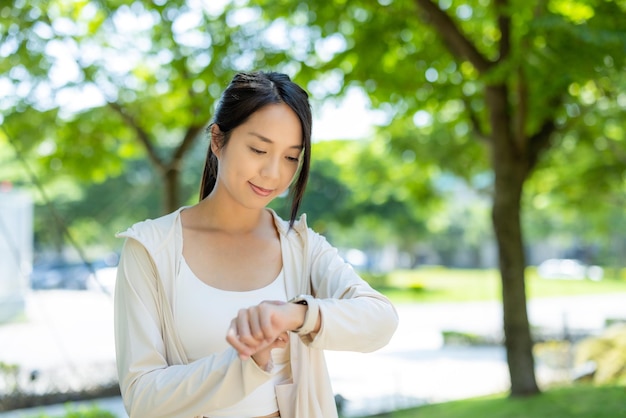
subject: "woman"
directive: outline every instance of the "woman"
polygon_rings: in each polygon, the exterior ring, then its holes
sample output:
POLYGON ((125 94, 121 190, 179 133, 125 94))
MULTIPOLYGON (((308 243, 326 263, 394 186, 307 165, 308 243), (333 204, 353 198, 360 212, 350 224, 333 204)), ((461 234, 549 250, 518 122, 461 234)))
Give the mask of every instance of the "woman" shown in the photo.
POLYGON ((388 300, 365 283, 323 238, 307 227, 305 215, 295 220, 308 177, 311 145, 311 112, 307 93, 283 74, 258 72, 237 74, 224 92, 209 131, 211 138, 201 186, 200 202, 160 218, 139 223, 118 236, 127 237, 119 266, 115 297, 115 329, 117 362, 122 396, 130 418, 159 417, 241 417, 326 418, 338 416, 323 354, 323 349, 368 352, 386 345, 397 326, 397 314, 388 300), (266 206, 293 185, 290 221, 284 221, 266 206))

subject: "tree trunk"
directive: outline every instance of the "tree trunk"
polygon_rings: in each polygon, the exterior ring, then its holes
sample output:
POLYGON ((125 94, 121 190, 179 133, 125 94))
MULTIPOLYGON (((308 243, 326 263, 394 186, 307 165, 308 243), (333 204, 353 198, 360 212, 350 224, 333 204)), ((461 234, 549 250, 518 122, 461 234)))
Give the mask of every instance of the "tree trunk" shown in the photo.
POLYGON ((164 202, 163 206, 165 210, 165 213, 170 213, 174 211, 178 208, 180 204, 179 199, 179 177, 180 171, 176 168, 170 168, 166 170, 163 176, 165 185, 164 190, 164 202))
POLYGON ((504 331, 508 365, 511 381, 511 396, 523 396, 535 394, 539 392, 535 377, 532 349, 533 345, 528 320, 524 278, 525 262, 520 216, 523 186, 529 171, 528 159, 524 151, 514 139, 508 104, 508 93, 505 85, 487 86, 487 105, 489 109, 491 126, 491 155, 495 179, 492 213, 494 230, 499 250, 499 263, 501 275, 504 331))

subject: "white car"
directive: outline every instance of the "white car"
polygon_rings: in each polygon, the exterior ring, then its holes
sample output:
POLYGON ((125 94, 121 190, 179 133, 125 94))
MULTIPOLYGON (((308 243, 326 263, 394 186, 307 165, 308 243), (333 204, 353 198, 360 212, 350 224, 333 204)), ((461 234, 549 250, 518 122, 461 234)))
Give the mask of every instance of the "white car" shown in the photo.
POLYGON ((548 259, 540 264, 537 269, 538 274, 541 278, 548 279, 582 280, 587 279, 598 281, 603 278, 603 269, 598 266, 589 266, 576 259, 548 259))

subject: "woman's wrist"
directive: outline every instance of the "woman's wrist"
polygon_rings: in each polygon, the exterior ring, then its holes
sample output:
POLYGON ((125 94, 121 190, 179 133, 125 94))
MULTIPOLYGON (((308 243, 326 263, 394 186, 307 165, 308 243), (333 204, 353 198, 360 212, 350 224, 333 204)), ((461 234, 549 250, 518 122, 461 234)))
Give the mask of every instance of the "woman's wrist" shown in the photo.
POLYGON ((318 333, 321 328, 321 318, 318 301, 312 295, 304 294, 306 295, 301 295, 294 298, 289 301, 289 306, 294 307, 297 305, 301 306, 299 314, 294 317, 298 319, 297 323, 294 322, 296 327, 291 330, 301 336, 318 333), (304 316, 301 315, 303 311, 304 316), (305 307, 304 311, 301 310, 305 307))
POLYGON ((308 305, 304 303, 294 302, 289 303, 290 308, 290 317, 292 320, 289 327, 289 331, 296 331, 300 329, 306 321, 306 317, 308 310, 308 305))

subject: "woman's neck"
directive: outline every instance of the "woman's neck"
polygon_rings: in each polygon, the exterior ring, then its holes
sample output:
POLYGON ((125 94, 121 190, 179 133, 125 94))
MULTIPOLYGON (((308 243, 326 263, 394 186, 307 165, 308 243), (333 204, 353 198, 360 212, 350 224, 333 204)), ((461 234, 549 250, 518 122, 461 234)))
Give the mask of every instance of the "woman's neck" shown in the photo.
POLYGON ((229 205, 214 196, 210 195, 195 206, 188 209, 189 215, 185 226, 192 228, 204 229, 222 232, 232 234, 242 234, 251 233, 257 230, 262 224, 264 217, 271 215, 264 209, 251 209, 236 205, 229 205))

